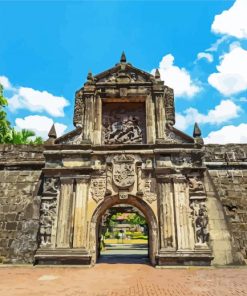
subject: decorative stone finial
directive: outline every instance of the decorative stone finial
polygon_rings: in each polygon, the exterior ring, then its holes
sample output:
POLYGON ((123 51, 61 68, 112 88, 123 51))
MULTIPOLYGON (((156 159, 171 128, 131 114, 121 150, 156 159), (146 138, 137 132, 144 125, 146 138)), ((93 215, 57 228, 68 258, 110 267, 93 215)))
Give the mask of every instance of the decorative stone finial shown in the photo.
POLYGON ((126 56, 124 51, 123 50, 120 61, 122 63, 126 63, 126 56))
POLYGON ((195 122, 194 127, 193 136, 194 138, 199 137, 201 137, 201 131, 197 123, 198 122, 195 122))
POLYGON ((94 78, 93 80, 93 76, 91 70, 89 70, 87 77, 88 82, 93 82, 94 78))
POLYGON ((158 69, 156 69, 155 74, 155 78, 156 80, 160 80, 160 73, 158 69))
POLYGON ((45 142, 49 144, 54 144, 55 141, 57 137, 56 128, 55 130, 55 125, 53 124, 48 134, 48 138, 49 137, 47 141, 45 142))
POLYGON ((204 142, 201 136, 201 131, 198 124, 195 122, 194 127, 193 136, 195 139, 195 143, 202 145, 204 144, 204 142))

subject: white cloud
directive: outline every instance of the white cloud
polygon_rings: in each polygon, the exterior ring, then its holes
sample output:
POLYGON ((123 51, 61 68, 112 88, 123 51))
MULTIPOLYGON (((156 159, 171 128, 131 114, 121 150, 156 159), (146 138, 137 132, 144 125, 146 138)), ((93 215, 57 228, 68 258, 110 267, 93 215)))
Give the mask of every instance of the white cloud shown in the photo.
POLYGON ((230 52, 223 55, 220 59, 220 64, 216 67, 219 72, 211 74, 208 78, 208 82, 220 92, 224 95, 232 95, 238 93, 247 89, 247 51, 240 47, 235 43, 230 47, 230 52))
MULTIPOLYGON (((199 86, 194 83, 196 82, 192 81, 192 80, 190 75, 185 68, 178 68, 180 67, 174 65, 174 58, 172 54, 167 54, 169 55, 164 56, 161 61, 159 65, 159 69, 161 77, 162 80, 165 81, 165 84, 173 88, 176 96, 179 97, 183 96, 187 97, 191 97, 193 96, 200 91, 200 90, 199 86)), ((156 72, 152 69, 152 73, 156 72)))
POLYGON ((27 87, 14 87, 6 76, 0 76, 0 82, 3 86, 5 90, 7 90, 11 92, 12 97, 8 98, 9 110, 13 112, 19 109, 26 109, 33 112, 46 112, 51 115, 55 117, 64 117, 64 108, 69 105, 69 101, 63 97, 54 95, 46 91, 41 91, 37 90, 27 87))
MULTIPOLYGON (((35 132, 37 136, 41 136, 42 138, 47 139, 48 138, 48 134, 53 124, 53 120, 52 119, 45 116, 33 115, 29 116, 24 117, 26 118, 16 118, 15 121, 16 126, 14 127, 18 130, 25 129, 31 130, 35 132)), ((67 128, 67 126, 61 123, 55 123, 56 132, 58 137, 62 135, 67 128)))
POLYGON ((54 96, 54 95, 46 91, 41 91, 26 87, 19 87, 16 92, 8 101, 10 111, 14 111, 18 109, 26 109, 35 112, 46 112, 51 115, 55 117, 64 117, 64 108, 69 105, 69 102, 63 97, 54 96))
POLYGON ((216 42, 211 45, 210 48, 206 49, 207 52, 216 52, 221 44, 225 42, 229 37, 225 35, 220 38, 216 40, 216 42))
POLYGON ((247 132, 246 134, 247 128, 247 124, 243 123, 241 123, 241 124, 237 126, 231 125, 225 126, 219 130, 217 131, 210 132, 208 136, 204 138, 204 142, 207 144, 218 144, 237 143, 247 143, 247 132))
POLYGON ((176 114, 176 126, 177 128, 182 130, 186 130, 188 126, 192 125, 196 122, 200 123, 198 125, 207 123, 212 124, 220 124, 226 122, 239 116, 239 112, 241 111, 241 108, 235 104, 235 103, 230 100, 222 100, 219 105, 217 105, 214 109, 210 110, 209 110, 207 114, 203 114, 198 111, 197 109, 193 108, 189 108, 184 111, 183 114, 179 113, 176 114))
POLYGON ((197 55, 197 60, 199 60, 205 58, 209 63, 213 62, 214 59, 212 54, 203 52, 199 52, 197 55))
POLYGON ((220 15, 216 15, 212 24, 211 29, 214 33, 229 35, 238 38, 242 39, 243 38, 247 38, 247 18, 246 14, 247 10, 247 1, 245 0, 236 0, 232 7, 228 10, 223 11, 220 15))
POLYGON ((0 76, 0 83, 3 87, 5 90, 11 90, 12 88, 11 84, 9 80, 6 76, 0 76))

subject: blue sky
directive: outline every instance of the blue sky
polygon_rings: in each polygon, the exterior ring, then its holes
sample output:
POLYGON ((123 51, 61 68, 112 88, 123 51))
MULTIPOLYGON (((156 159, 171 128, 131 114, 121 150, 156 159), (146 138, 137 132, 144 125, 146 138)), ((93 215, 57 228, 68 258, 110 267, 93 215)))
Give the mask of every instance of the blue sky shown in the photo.
POLYGON ((194 121, 199 122, 206 143, 247 142, 247 19, 245 15, 247 10, 247 0, 169 1, 0 1, 0 82, 5 86, 5 96, 9 99, 8 116, 12 124, 18 128, 28 128, 45 137, 52 122, 56 122, 57 132, 61 134, 73 129, 72 123, 75 91, 83 85, 89 70, 96 74, 113 66, 118 62, 122 51, 126 52, 127 60, 137 67, 149 72, 158 67, 165 83, 175 89, 176 99, 177 127, 191 135, 194 121))

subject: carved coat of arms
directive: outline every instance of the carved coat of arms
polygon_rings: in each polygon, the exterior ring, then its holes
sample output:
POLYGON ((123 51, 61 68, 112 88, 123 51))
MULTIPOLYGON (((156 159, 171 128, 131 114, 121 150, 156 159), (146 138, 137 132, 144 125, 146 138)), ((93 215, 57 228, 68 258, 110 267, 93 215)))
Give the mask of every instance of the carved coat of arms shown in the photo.
POLYGON ((113 181, 116 186, 123 189, 129 187, 134 184, 135 180, 135 158, 132 156, 122 154, 124 155, 119 155, 114 157, 113 160, 113 181))
POLYGON ((106 178, 104 177, 100 177, 96 178, 92 178, 91 180, 91 184, 90 189, 92 198, 98 203, 100 201, 105 198, 104 197, 106 192, 106 178))

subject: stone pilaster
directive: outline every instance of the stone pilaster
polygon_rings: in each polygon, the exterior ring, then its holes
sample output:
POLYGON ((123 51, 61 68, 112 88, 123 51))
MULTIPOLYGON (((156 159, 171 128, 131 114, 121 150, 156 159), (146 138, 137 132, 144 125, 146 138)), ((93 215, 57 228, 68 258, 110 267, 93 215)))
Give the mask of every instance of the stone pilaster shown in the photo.
POLYGON ((88 142, 91 143, 93 142, 94 132, 94 94, 89 93, 91 94, 85 94, 85 109, 84 114, 83 133, 83 138, 84 142, 88 142))
POLYGON ((160 205, 160 214, 161 232, 160 230, 161 236, 161 248, 164 250, 171 251, 176 249, 175 225, 174 208, 174 203, 173 190, 171 180, 172 182, 171 178, 167 177, 163 177, 159 179, 159 183, 160 205))
POLYGON ((102 104, 101 97, 98 95, 97 94, 95 101, 95 113, 94 124, 95 122, 94 131, 94 144, 99 145, 101 144, 102 125, 102 104))
POLYGON ((143 195, 142 180, 142 170, 141 163, 138 163, 137 166, 137 194, 139 195, 143 195))
POLYGON ((155 143, 155 120, 154 107, 154 103, 152 99, 152 96, 149 94, 146 99, 146 130, 147 140, 147 144, 151 144, 155 143))
POLYGON ((71 233, 72 219, 71 219, 73 204, 73 187, 74 179, 72 178, 61 178, 61 189, 59 203, 58 214, 57 231, 56 242, 56 246, 59 248, 69 248, 71 245, 71 233))
POLYGON ((165 139, 164 138, 165 120, 165 112, 164 101, 164 97, 162 93, 157 93, 159 94, 155 94, 155 101, 156 119, 156 129, 157 141, 165 139))
POLYGON ((175 211, 176 215, 177 237, 177 242, 178 246, 177 246, 179 251, 188 250, 194 250, 194 232, 192 226, 191 215, 191 211, 189 203, 189 189, 185 177, 181 176, 176 176, 174 179, 174 189, 175 211))
POLYGON ((87 224, 87 214, 88 194, 89 180, 89 176, 84 176, 80 178, 76 178, 75 204, 74 215, 74 229, 73 244, 73 248, 79 248, 84 247, 86 246, 87 224))

